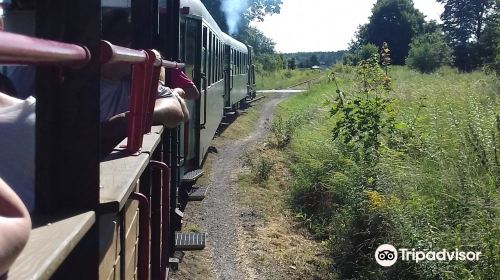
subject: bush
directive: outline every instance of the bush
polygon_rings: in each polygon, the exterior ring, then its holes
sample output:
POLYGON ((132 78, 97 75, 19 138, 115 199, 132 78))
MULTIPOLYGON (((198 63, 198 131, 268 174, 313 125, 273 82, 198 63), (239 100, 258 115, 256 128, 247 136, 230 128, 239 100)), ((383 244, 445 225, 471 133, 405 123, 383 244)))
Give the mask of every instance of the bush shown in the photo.
POLYGON ((420 35, 414 38, 410 44, 410 49, 409 54, 406 60, 406 64, 412 68, 417 70, 422 73, 430 73, 441 67, 450 63, 451 61, 451 50, 444 40, 444 36, 437 32, 420 35))
POLYGON ((378 56, 378 47, 373 44, 369 43, 367 44, 362 46, 358 49, 353 52, 350 52, 346 54, 343 58, 343 64, 347 65, 351 65, 353 66, 358 65, 361 61, 370 59, 376 56, 378 56))

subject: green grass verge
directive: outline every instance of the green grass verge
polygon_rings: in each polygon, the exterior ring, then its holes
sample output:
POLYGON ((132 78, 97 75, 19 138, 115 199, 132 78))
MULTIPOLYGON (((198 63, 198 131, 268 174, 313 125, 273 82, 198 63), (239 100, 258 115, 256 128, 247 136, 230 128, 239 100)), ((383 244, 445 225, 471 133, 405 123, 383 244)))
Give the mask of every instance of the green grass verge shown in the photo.
MULTIPOLYGON (((342 143, 335 143, 331 138, 334 121, 329 115, 329 107, 323 104, 324 96, 335 94, 335 86, 331 84, 318 85, 308 93, 295 96, 280 105, 273 138, 288 139, 284 149, 292 175, 293 186, 290 195, 290 204, 306 226, 319 238, 328 241, 335 266, 340 278, 359 279, 500 279, 500 163, 499 79, 479 72, 460 74, 446 67, 433 74, 420 74, 402 67, 393 67, 390 72, 394 83, 393 95, 398 109, 397 119, 413 132, 392 147, 383 147, 377 168, 377 189, 368 189, 362 185, 362 167, 355 162, 342 143), (418 250, 446 250, 482 251, 482 258, 476 262, 457 261, 445 262, 397 262, 392 268, 382 268, 375 263, 373 255, 377 246, 388 242, 400 248, 414 248, 418 250)), ((340 67, 338 75, 341 89, 347 93, 352 91, 352 70, 340 67)))

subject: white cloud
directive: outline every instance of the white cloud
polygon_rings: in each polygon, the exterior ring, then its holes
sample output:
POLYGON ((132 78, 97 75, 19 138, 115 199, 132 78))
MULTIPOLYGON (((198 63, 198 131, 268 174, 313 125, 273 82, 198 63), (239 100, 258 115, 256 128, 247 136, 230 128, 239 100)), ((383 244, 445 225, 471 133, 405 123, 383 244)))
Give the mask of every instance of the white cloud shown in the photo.
MULTIPOLYGON (((280 14, 271 16, 266 16, 264 22, 253 22, 252 25, 259 29, 267 36, 273 39, 276 43, 276 49, 281 52, 316 51, 329 51, 346 49, 356 30, 359 25, 368 22, 368 18, 371 14, 371 10, 376 0, 283 0, 283 3, 280 14)), ((438 19, 443 7, 434 0, 415 0, 415 6, 427 16, 427 20, 432 19, 438 19)))

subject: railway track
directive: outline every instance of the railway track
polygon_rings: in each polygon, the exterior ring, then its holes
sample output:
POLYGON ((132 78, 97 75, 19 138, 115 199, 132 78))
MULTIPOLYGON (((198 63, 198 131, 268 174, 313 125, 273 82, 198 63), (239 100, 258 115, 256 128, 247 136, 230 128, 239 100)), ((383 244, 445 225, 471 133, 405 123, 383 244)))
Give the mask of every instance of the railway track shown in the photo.
POLYGON ((326 76, 324 75, 320 75, 320 76, 310 79, 306 81, 300 82, 302 83, 295 84, 286 88, 287 89, 292 89, 303 85, 308 84, 308 87, 310 87, 310 84, 315 81, 319 80, 324 77, 326 76))

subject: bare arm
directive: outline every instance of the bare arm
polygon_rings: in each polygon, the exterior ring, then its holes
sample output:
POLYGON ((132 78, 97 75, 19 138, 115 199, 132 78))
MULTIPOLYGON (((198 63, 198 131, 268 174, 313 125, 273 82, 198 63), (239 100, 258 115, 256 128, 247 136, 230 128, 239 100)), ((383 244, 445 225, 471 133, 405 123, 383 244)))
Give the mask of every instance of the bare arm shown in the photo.
MULTIPOLYGON (((155 107, 153 115, 153 125, 163 125, 169 128, 173 128, 177 126, 184 121, 184 115, 182 106, 178 98, 168 97, 170 98, 160 98, 156 99, 155 107)), ((176 95, 174 92, 174 96, 176 95)))
POLYGON ((174 91, 178 93, 180 97, 181 97, 184 99, 191 100, 195 100, 199 98, 200 96, 200 94, 197 88, 193 85, 183 89, 179 88, 175 88, 174 91))
POLYGON ((9 186, 0 178, 0 276, 7 272, 12 263, 13 263, 24 247, 28 240, 31 229, 31 220, 28 211, 21 200, 9 186))

